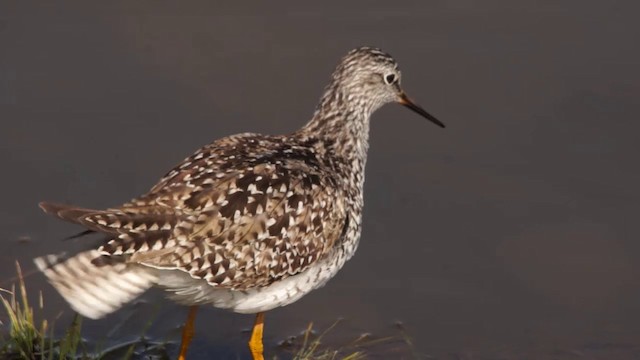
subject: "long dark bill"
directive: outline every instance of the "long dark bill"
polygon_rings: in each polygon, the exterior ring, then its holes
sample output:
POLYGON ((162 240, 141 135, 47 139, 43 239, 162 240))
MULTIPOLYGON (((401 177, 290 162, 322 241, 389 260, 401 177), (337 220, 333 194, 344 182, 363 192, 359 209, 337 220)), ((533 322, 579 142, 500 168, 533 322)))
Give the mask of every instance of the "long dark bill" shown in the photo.
POLYGON ((445 129, 445 125, 440 121, 421 107, 413 102, 412 100, 408 98, 406 94, 402 93, 399 103, 415 112, 429 120, 439 126, 445 129))

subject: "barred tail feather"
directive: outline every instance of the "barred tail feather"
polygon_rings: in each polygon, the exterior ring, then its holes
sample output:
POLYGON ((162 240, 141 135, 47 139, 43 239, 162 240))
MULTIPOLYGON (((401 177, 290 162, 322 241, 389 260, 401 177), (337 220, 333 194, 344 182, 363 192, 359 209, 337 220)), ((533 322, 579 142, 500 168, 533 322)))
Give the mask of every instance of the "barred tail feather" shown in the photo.
POLYGON ((128 264, 122 258, 112 257, 103 257, 101 253, 96 250, 90 250, 76 255, 67 259, 59 255, 49 255, 33 259, 36 265, 71 306, 75 311, 88 318, 97 319, 115 311, 140 295, 158 281, 154 269, 135 264, 128 264))

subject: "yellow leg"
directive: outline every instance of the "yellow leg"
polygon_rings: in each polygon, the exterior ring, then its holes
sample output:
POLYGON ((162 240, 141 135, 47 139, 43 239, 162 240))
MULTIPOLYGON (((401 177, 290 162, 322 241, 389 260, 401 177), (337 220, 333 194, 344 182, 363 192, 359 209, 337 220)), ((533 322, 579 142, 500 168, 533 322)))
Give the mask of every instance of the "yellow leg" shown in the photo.
POLYGON ((252 354, 253 360, 264 360, 263 353, 263 344, 262 340, 263 336, 264 318, 264 314, 265 313, 261 312, 257 314, 250 341, 249 342, 249 348, 252 354))
POLYGON ((182 338, 178 360, 185 360, 188 347, 192 339, 195 332, 194 325, 196 315, 198 306, 190 306, 187 320, 184 326, 182 334, 182 338))

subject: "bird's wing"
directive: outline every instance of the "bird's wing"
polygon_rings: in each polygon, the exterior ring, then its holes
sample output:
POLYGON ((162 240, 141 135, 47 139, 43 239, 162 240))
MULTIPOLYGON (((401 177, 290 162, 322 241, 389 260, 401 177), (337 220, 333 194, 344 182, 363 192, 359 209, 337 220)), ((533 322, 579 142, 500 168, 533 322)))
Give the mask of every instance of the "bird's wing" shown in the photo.
POLYGON ((268 285, 277 280, 302 272, 329 252, 342 235, 347 222, 345 209, 335 178, 322 168, 321 161, 308 148, 291 146, 280 142, 276 144, 257 144, 252 137, 239 137, 230 142, 214 143, 195 154, 171 172, 149 193, 117 210, 123 212, 152 208, 170 209, 176 222, 170 227, 125 231, 99 249, 105 255, 130 254, 130 261, 158 268, 184 271, 197 279, 203 279, 213 286, 236 289, 245 289, 268 285))
POLYGON ((181 214, 174 209, 158 206, 147 206, 129 207, 116 209, 98 210, 82 208, 69 205, 47 202, 41 202, 39 205, 45 212, 63 220, 82 225, 94 232, 98 232, 110 235, 126 234, 136 232, 148 232, 171 229, 181 220, 181 214))

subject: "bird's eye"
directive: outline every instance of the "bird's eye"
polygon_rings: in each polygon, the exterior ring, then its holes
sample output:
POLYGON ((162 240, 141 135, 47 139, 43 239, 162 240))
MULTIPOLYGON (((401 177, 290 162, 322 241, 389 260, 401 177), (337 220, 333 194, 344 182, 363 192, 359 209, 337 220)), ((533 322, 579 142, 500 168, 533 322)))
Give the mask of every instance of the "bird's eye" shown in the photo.
POLYGON ((384 79, 387 84, 392 84, 396 81, 396 77, 395 74, 389 74, 385 76, 384 75, 384 79))

